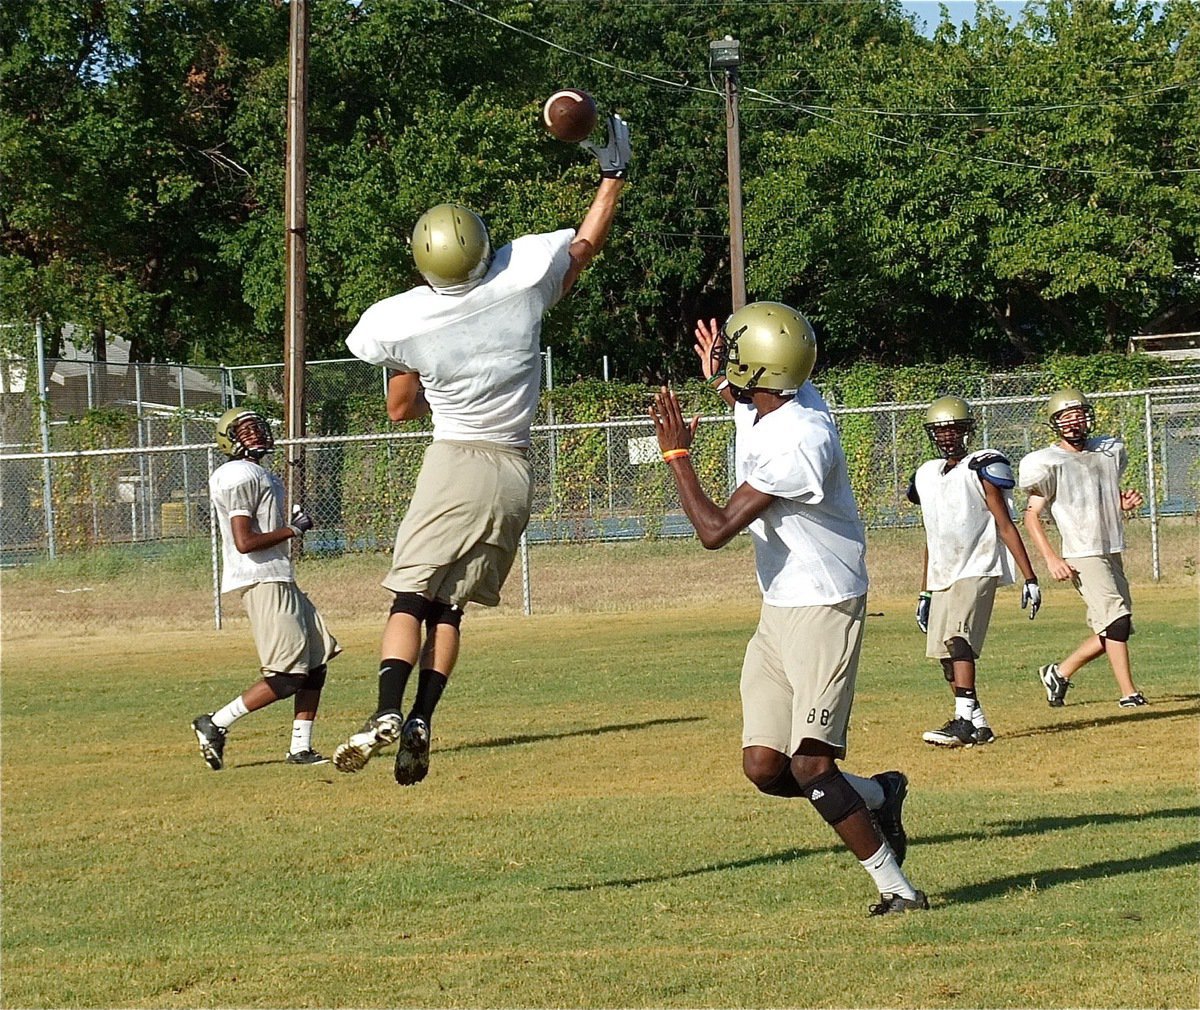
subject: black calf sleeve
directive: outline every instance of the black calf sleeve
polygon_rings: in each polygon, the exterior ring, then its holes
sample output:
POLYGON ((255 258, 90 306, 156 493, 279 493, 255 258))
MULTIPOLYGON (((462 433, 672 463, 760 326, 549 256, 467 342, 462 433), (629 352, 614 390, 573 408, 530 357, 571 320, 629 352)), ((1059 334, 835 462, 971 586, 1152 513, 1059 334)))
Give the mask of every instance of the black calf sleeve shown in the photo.
POLYGON ((421 669, 419 676, 417 694, 409 717, 420 717, 428 723, 448 681, 448 676, 432 669, 421 669))
POLYGON ((865 804, 861 797, 836 767, 830 771, 801 786, 801 794, 811 802, 819 814, 833 827, 861 809, 865 809, 865 804))
POLYGON ((402 711, 403 697, 409 676, 413 667, 413 663, 397 658, 390 658, 381 661, 378 685, 378 703, 377 712, 388 711, 402 711))
POLYGON ((949 683, 953 683, 953 663, 951 659, 942 659, 940 661, 942 668, 944 679, 949 683))

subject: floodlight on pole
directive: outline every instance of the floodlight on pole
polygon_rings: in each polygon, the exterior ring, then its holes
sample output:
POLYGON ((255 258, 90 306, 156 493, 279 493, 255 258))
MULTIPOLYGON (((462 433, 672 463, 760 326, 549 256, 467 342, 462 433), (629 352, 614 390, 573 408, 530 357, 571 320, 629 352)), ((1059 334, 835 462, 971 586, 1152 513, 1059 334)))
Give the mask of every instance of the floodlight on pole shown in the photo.
POLYGON ((729 35, 723 39, 710 42, 710 70, 723 72, 725 76, 725 92, 730 245, 731 298, 733 312, 745 305, 746 297, 740 154, 740 129, 738 111, 738 69, 741 65, 740 42, 729 35))

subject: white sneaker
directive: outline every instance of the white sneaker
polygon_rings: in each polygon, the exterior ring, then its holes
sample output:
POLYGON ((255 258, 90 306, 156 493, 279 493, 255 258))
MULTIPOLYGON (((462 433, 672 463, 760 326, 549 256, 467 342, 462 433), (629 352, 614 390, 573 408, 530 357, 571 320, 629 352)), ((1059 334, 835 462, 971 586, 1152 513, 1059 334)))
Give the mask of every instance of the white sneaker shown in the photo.
POLYGON ((374 754, 384 747, 396 741, 400 736, 402 725, 401 716, 397 713, 387 713, 369 718, 360 731, 350 736, 347 741, 339 745, 334 753, 333 763, 340 772, 353 773, 362 769, 374 754))

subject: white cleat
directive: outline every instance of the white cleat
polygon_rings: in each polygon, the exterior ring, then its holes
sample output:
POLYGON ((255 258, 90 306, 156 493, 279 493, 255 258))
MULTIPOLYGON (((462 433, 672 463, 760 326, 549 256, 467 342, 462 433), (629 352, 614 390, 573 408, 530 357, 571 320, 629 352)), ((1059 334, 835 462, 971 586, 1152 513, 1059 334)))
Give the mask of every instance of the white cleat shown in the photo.
POLYGON ((401 735, 402 722, 399 714, 387 713, 370 718, 360 731, 350 736, 348 740, 338 746, 333 755, 333 762, 338 771, 348 773, 359 772, 379 750, 397 740, 401 735))

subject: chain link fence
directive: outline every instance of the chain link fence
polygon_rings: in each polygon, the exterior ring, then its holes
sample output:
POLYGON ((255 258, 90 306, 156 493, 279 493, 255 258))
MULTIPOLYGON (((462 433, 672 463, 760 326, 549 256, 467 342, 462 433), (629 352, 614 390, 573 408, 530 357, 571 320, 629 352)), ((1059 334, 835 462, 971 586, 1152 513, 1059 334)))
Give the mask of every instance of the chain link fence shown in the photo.
MULTIPOLYGON (((124 416, 128 440, 123 448, 92 449, 82 440, 54 449, 0 453, 0 564, 40 562, 108 546, 151 553, 178 542, 207 543, 213 570, 215 612, 219 623, 219 599, 215 593, 218 547, 210 519, 207 478, 222 459, 207 439, 212 427, 178 411, 171 415, 124 416)), ((534 510, 523 544, 520 573, 524 611, 536 608, 531 587, 540 549, 546 545, 651 542, 693 535, 658 451, 649 418, 636 417, 591 424, 537 424, 531 454, 536 476, 534 510)), ((389 551, 429 439, 429 432, 395 432, 384 434, 315 436, 294 441, 305 446, 305 506, 318 524, 303 543, 306 552, 322 555, 389 551)), ((1158 525, 1164 516, 1196 515, 1200 483, 1200 385, 1178 385, 1095 396, 1098 432, 1120 434, 1130 455, 1125 484, 1143 492, 1150 533, 1153 577, 1173 561, 1159 557, 1158 525)), ((918 526, 921 518, 905 497, 910 475, 932 452, 923 428, 925 403, 834 409, 862 518, 872 528, 918 526)), ((974 398, 978 421, 973 446, 995 448, 1017 463, 1022 455, 1053 441, 1042 417, 1044 396, 974 398)), ((702 418, 691 456, 705 488, 720 501, 734 489, 733 426, 727 413, 702 418)), ((374 370, 375 392, 383 391, 378 370, 374 370)), ((253 384, 246 378, 235 384, 246 390, 253 384)))

